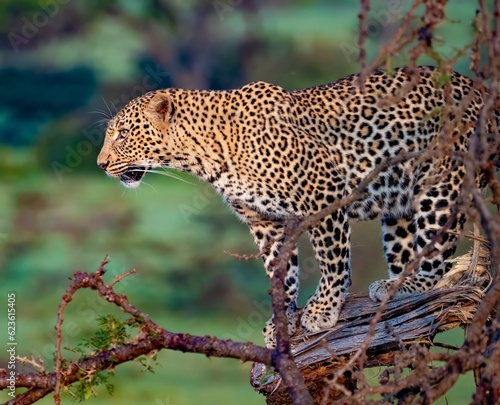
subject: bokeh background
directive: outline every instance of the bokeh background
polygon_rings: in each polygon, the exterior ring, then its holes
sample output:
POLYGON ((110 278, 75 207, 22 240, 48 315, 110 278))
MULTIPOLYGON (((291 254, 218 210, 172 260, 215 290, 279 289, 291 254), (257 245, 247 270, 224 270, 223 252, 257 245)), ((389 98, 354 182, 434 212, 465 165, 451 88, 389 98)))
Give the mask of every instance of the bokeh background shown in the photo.
MULTIPOLYGON (((326 83, 359 70, 357 41, 359 5, 357 1, 273 0, 1 0, 0 13, 0 346, 6 341, 6 293, 16 292, 18 355, 41 357, 49 370, 53 363, 57 306, 74 270, 95 271, 106 254, 110 256, 109 279, 134 267, 138 273, 124 280, 117 289, 129 296, 130 300, 168 330, 264 343, 259 331, 270 314, 267 280, 260 260, 239 260, 230 253, 256 254, 250 235, 208 185, 184 174, 178 179, 149 174, 138 190, 126 190, 95 167, 107 119, 131 99, 153 89, 172 87, 215 89, 235 88, 253 80, 266 80, 290 89, 326 83)), ((88 404, 264 404, 264 398, 253 392, 248 382, 249 365, 234 361, 165 351, 159 354, 153 375, 137 362, 118 367, 111 382, 116 385, 113 397, 102 388, 89 398, 88 404)), ((385 276, 378 223, 355 224, 353 242, 354 291, 365 290, 371 281, 385 276)), ((96 316, 117 312, 90 292, 79 292, 67 311, 63 344, 74 348, 97 329, 96 316)), ((446 21, 439 29, 433 45, 447 58, 470 42, 476 5, 474 1, 449 0, 446 21)), ((373 0, 368 22, 367 55, 372 59, 395 33, 412 2, 400 0, 373 0)), ((303 270, 301 303, 312 293, 319 277, 310 247, 303 242, 300 260, 303 270)), ((448 397, 449 403, 468 404, 473 387, 472 378, 466 375, 448 397)), ((459 58, 454 70, 470 76, 468 58, 459 58)), ((405 65, 409 55, 404 52, 393 57, 393 65, 405 65)), ((460 342, 460 330, 443 337, 448 343, 460 342)), ((0 348, 0 368, 6 365, 6 352, 0 348)), ((422 57, 419 64, 433 64, 433 59, 422 57)), ((69 403, 72 397, 66 393, 62 402, 69 403)), ((0 400, 7 400, 6 392, 0 392, 0 400)), ((53 403, 49 397, 39 403, 53 403)))

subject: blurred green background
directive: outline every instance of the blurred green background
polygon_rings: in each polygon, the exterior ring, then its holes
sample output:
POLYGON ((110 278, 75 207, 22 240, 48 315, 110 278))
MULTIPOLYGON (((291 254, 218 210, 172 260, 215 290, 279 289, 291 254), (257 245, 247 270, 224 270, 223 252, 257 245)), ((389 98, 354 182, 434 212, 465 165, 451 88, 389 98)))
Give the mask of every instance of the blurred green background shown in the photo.
MULTIPOLYGON (((0 13, 0 345, 7 341, 6 314, 7 293, 17 293, 17 354, 40 356, 50 370, 54 349, 57 306, 74 270, 95 271, 106 254, 110 256, 109 279, 134 267, 138 273, 124 280, 117 289, 167 330, 263 343, 260 330, 270 315, 267 280, 260 260, 241 261, 229 253, 256 253, 250 234, 207 185, 185 174, 179 179, 149 175, 139 190, 126 190, 95 166, 107 118, 131 99, 153 89, 168 87, 224 89, 237 87, 254 80, 268 80, 289 89, 326 83, 359 70, 357 41, 358 1, 202 0, 1 0, 0 13)), ((213 404, 263 404, 265 399, 254 392, 248 382, 249 363, 163 351, 151 375, 137 362, 117 367, 113 381, 116 393, 111 397, 101 388, 88 404, 146 403, 158 405, 213 404)), ((355 224, 352 246, 354 276, 353 291, 365 290, 370 282, 385 275, 378 223, 355 224)), ((67 310, 63 344, 73 347, 96 330, 96 316, 117 311, 88 291, 79 292, 67 310)), ((470 42, 476 2, 455 0, 447 4, 447 21, 439 29, 433 44, 445 58, 470 42)), ((393 36, 412 2, 374 0, 369 14, 368 57, 372 59, 393 36)), ((310 247, 304 242, 300 258, 303 270, 301 303, 313 292, 318 276, 310 247)), ((469 404, 473 388, 472 378, 467 375, 447 397, 450 404, 469 404)), ((459 58, 454 70, 470 76, 468 58, 459 58)), ((409 56, 405 52, 394 56, 393 65, 404 65, 409 56)), ((460 330, 445 337, 448 343, 460 343, 460 330)), ((0 367, 6 366, 6 352, 0 349, 0 367)), ((420 58, 419 64, 433 64, 430 58, 420 58)), ((0 392, 0 401, 8 399, 6 392, 0 392)), ((62 401, 69 404, 71 397, 66 394, 62 401)), ((53 403, 49 396, 39 403, 53 403)))

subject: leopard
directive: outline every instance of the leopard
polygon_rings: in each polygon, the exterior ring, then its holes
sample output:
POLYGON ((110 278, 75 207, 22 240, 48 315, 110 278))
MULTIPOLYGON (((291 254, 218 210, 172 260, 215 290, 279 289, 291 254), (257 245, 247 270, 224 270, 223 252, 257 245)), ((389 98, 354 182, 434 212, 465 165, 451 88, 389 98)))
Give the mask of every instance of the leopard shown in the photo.
MULTIPOLYGON (((299 278, 298 246, 293 247, 284 278, 285 309, 289 322, 289 333, 293 335, 300 326, 312 334, 336 326, 351 280, 350 243, 352 221, 381 220, 383 248, 390 278, 373 282, 369 287, 369 297, 375 301, 382 301, 391 293, 394 299, 428 291, 449 271, 458 236, 464 227, 465 214, 454 209, 458 200, 471 198, 461 192, 466 173, 465 163, 452 156, 467 153, 485 98, 485 92, 474 88, 474 80, 454 72, 446 75, 435 67, 421 66, 416 68, 377 69, 366 75, 356 74, 325 84, 297 90, 286 90, 278 85, 257 81, 232 90, 195 90, 172 88, 151 91, 129 102, 108 123, 102 148, 97 159, 97 166, 129 188, 138 187, 146 173, 165 168, 191 173, 212 185, 238 217, 247 225, 260 252, 269 278, 273 277, 272 260, 277 257, 284 242, 287 221, 312 215, 356 192, 368 175, 373 176, 362 190, 362 197, 319 219, 308 232, 321 275, 316 290, 301 310, 298 306, 299 278), (461 112, 458 124, 451 128, 446 143, 441 137, 446 124, 442 111, 446 108, 461 112), (413 271, 400 280, 406 265, 414 260, 419 261, 413 271), (432 148, 452 152, 424 156, 432 148), (450 230, 436 240, 436 236, 445 225, 450 230), (400 286, 390 291, 396 281, 400 286), (424 248, 433 254, 423 255, 424 248), (462 100, 469 100, 465 108, 462 100)), ((268 348, 276 345, 273 317, 264 326, 264 339, 268 348)), ((500 114, 496 110, 494 122, 488 121, 486 131, 495 139, 495 132, 500 125, 500 114)), ((496 144, 491 147, 491 157, 498 157, 496 144)))

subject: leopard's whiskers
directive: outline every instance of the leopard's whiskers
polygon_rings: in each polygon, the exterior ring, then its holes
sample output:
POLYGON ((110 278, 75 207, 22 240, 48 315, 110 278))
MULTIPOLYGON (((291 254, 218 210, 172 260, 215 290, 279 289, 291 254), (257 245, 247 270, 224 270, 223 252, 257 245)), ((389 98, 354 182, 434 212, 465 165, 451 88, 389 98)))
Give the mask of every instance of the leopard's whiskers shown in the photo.
POLYGON ((128 170, 132 171, 141 172, 145 170, 146 169, 148 173, 152 173, 161 175, 172 178, 190 185, 195 185, 195 184, 191 182, 186 180, 180 176, 169 171, 168 172, 169 168, 161 167, 162 166, 146 165, 136 165, 136 168, 132 167, 128 170))

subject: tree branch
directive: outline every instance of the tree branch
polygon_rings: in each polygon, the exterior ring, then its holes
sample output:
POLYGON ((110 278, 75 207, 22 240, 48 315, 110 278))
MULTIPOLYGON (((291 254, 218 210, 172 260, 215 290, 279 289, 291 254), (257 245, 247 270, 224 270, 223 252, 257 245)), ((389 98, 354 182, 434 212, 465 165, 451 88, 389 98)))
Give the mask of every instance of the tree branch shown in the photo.
MULTIPOLYGON (((74 294, 81 289, 89 289, 96 290, 100 297, 118 306, 125 312, 131 315, 140 326, 143 337, 138 337, 133 341, 88 357, 65 368, 62 367, 63 361, 61 353, 62 334, 58 333, 56 355, 56 371, 52 373, 30 373, 18 375, 16 379, 16 387, 25 387, 30 388, 27 392, 20 394, 8 403, 12 405, 31 404, 50 393, 78 381, 82 372, 93 372, 105 370, 144 355, 158 350, 165 349, 202 354, 212 357, 234 358, 243 361, 250 361, 272 366, 281 371, 281 368, 290 368, 288 361, 276 361, 273 356, 273 351, 250 343, 240 343, 208 336, 203 337, 180 333, 172 333, 162 328, 151 320, 149 316, 131 304, 125 295, 117 294, 112 287, 124 277, 119 277, 108 285, 104 284, 103 276, 106 272, 105 266, 108 262, 106 258, 95 273, 75 272, 72 282, 63 296, 59 309, 56 330, 60 331, 63 320, 63 311, 67 304, 72 301, 74 294)), ((8 383, 5 373, 0 374, 0 389, 8 388, 8 383)), ((60 397, 55 397, 55 401, 60 401, 60 397)))

